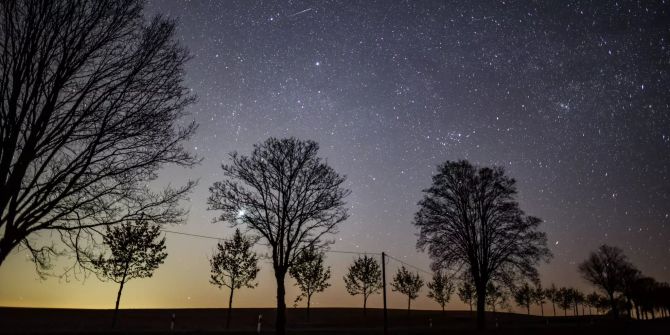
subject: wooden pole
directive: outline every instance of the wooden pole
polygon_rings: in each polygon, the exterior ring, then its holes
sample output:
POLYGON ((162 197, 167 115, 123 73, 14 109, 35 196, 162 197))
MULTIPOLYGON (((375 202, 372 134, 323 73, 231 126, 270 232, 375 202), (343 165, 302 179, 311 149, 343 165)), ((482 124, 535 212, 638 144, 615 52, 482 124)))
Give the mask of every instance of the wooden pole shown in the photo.
POLYGON ((382 272, 383 294, 383 302, 384 324, 384 335, 388 335, 388 320, 387 303, 386 286, 385 265, 386 264, 385 260, 386 256, 384 252, 382 252, 382 272))

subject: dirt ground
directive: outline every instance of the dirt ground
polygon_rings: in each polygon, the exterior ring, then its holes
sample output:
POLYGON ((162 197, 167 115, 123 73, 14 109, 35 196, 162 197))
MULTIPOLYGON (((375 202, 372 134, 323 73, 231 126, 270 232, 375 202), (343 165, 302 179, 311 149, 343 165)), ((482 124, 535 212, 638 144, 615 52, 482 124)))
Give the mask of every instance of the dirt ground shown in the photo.
MULTIPOLYGON (((274 309, 233 309, 231 330, 224 329, 226 309, 137 309, 120 311, 117 326, 114 330, 110 329, 113 310, 36 309, 24 308, 0 308, 0 334, 165 334, 170 333, 171 317, 175 313, 175 325, 173 333, 186 334, 255 334, 259 314, 263 314, 262 333, 271 335, 274 322, 274 309)), ((486 334, 666 334, 670 334, 670 320, 635 321, 631 320, 612 320, 604 316, 566 317, 544 317, 505 313, 487 313, 488 327, 486 334)), ((383 311, 379 309, 369 309, 364 317, 362 309, 335 308, 320 308, 311 310, 309 321, 305 309, 288 309, 288 334, 383 334, 383 311)), ((389 310, 389 334, 476 334, 473 312, 466 311, 412 311, 408 317, 406 310, 389 310)))

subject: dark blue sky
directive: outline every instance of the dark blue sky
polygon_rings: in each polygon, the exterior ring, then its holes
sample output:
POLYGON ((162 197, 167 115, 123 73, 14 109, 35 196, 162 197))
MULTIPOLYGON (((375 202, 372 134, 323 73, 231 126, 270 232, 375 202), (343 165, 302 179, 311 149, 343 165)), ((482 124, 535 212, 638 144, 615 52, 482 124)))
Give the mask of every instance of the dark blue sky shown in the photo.
POLYGON ((339 172, 349 176, 351 218, 343 224, 334 248, 346 250, 388 251, 427 267, 427 256, 415 252, 416 232, 410 223, 423 188, 429 186, 436 165, 446 160, 468 159, 482 165, 502 165, 518 182, 522 209, 543 219, 555 259, 541 268, 544 279, 582 285, 575 266, 601 243, 620 246, 644 273, 670 281, 670 215, 668 168, 670 164, 670 85, 669 6, 664 2, 494 1, 430 2, 408 1, 271 1, 265 2, 245 1, 181 2, 158 1, 149 4, 148 11, 179 18, 178 36, 194 55, 187 68, 187 83, 200 97, 192 109, 200 128, 191 145, 205 161, 191 172, 167 171, 168 179, 201 178, 192 198, 190 224, 185 230, 220 235, 227 231, 208 222, 217 214, 206 211, 207 188, 220 177, 219 165, 230 151, 250 152, 252 144, 271 136, 295 136, 320 142, 322 155, 339 172))

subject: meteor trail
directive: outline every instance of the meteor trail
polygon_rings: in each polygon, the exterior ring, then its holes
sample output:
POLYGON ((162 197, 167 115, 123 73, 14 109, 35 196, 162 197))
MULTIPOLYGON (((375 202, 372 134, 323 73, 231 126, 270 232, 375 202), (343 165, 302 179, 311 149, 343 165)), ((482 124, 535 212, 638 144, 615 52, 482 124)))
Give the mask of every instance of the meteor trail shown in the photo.
POLYGON ((303 10, 288 16, 286 17, 293 17, 307 12, 312 10, 312 8, 308 8, 304 10, 303 10))

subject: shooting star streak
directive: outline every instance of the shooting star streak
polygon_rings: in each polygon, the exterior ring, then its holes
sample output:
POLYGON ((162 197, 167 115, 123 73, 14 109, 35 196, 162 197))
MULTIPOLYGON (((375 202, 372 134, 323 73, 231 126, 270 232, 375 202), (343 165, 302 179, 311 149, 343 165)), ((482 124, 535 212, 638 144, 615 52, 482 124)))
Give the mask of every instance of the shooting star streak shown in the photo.
POLYGON ((288 18, 303 14, 304 13, 308 12, 312 10, 312 8, 307 8, 307 9, 300 11, 291 15, 287 16, 288 18))

